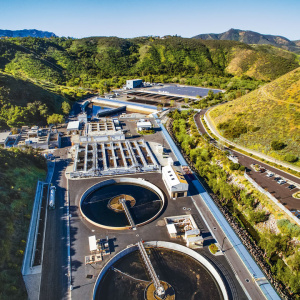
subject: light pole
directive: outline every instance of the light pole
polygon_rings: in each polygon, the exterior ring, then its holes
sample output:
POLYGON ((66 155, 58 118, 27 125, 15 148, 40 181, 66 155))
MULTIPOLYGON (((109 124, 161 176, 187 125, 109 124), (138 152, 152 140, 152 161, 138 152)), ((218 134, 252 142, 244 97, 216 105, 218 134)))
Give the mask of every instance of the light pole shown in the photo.
POLYGON ((227 237, 225 236, 223 239, 221 250, 223 253, 223 248, 224 242, 227 237))

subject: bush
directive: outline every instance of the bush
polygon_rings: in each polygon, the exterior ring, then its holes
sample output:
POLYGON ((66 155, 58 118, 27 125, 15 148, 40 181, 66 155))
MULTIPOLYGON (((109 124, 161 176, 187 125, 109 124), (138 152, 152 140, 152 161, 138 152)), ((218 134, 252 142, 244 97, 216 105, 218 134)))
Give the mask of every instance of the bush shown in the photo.
POLYGON ((293 163, 293 162, 297 162, 298 161, 298 157, 292 154, 287 154, 284 158, 285 161, 293 163))
POLYGON ((282 219, 277 221, 277 225, 280 230, 282 233, 290 235, 292 237, 296 237, 300 236, 300 227, 296 224, 291 223, 289 220, 286 219, 282 219))
POLYGON ((239 170, 241 166, 239 163, 232 163, 231 161, 230 165, 229 169, 230 167, 230 170, 239 170))
POLYGON ((211 244, 209 247, 209 249, 212 254, 216 254, 218 250, 218 248, 215 244, 211 244))
POLYGON ((283 142, 277 141, 272 141, 271 144, 271 148, 274 150, 281 150, 285 148, 286 146, 283 142))
POLYGON ((257 212, 255 211, 250 211, 249 214, 249 220, 250 222, 254 222, 255 224, 266 221, 268 218, 268 217, 264 211, 257 212))

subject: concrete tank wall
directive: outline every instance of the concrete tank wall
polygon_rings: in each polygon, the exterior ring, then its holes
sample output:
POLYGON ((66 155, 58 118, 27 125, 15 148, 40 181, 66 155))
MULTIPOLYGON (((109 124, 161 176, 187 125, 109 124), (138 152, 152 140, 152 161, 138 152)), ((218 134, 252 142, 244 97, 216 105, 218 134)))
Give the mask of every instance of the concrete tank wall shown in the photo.
POLYGON ((130 227, 131 226, 119 227, 114 227, 102 225, 92 221, 82 212, 81 205, 85 198, 90 194, 100 188, 105 186, 110 185, 117 183, 130 183, 135 184, 146 187, 154 191, 160 196, 163 203, 158 213, 148 220, 142 223, 136 225, 137 227, 140 226, 144 225, 152 221, 159 216, 159 215, 163 209, 165 204, 165 199, 164 195, 160 189, 153 184, 147 181, 142 178, 128 178, 124 177, 126 178, 119 178, 107 180, 96 184, 91 187, 85 191, 80 200, 79 205, 80 212, 84 218, 85 219, 94 225, 98 227, 115 230, 120 230, 129 229, 130 227))
MULTIPOLYGON (((145 242, 145 246, 156 247, 164 248, 174 250, 183 253, 192 257, 195 259, 209 271, 214 278, 218 284, 222 294, 224 300, 229 300, 228 295, 223 281, 221 277, 217 271, 209 261, 198 253, 184 246, 170 242, 158 241, 151 241, 145 242)), ((101 281, 105 274, 116 261, 128 254, 138 249, 137 245, 130 245, 125 249, 116 254, 113 258, 110 259, 102 269, 97 278, 93 291, 93 300, 95 300, 97 290, 101 281)))

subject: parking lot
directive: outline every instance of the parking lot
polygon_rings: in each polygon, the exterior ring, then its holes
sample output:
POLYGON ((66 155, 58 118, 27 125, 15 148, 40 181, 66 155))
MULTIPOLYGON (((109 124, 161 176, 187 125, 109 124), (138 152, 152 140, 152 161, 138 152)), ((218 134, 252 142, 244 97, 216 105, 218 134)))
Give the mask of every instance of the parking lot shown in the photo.
POLYGON ((274 172, 274 169, 270 170, 263 166, 253 163, 250 165, 251 171, 247 173, 263 188, 269 192, 291 211, 295 211, 300 210, 300 199, 296 199, 291 196, 299 190, 299 184, 294 181, 290 178, 288 178, 282 175, 282 171, 281 174, 274 172))

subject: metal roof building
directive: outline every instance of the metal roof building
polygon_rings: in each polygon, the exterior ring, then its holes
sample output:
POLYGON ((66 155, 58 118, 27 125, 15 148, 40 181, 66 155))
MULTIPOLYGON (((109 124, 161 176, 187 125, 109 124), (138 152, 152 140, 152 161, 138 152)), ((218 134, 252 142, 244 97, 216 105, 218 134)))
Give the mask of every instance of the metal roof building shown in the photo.
POLYGON ((171 198, 183 197, 187 196, 188 186, 188 184, 183 175, 181 171, 172 166, 169 165, 162 168, 162 178, 166 186, 171 198))

